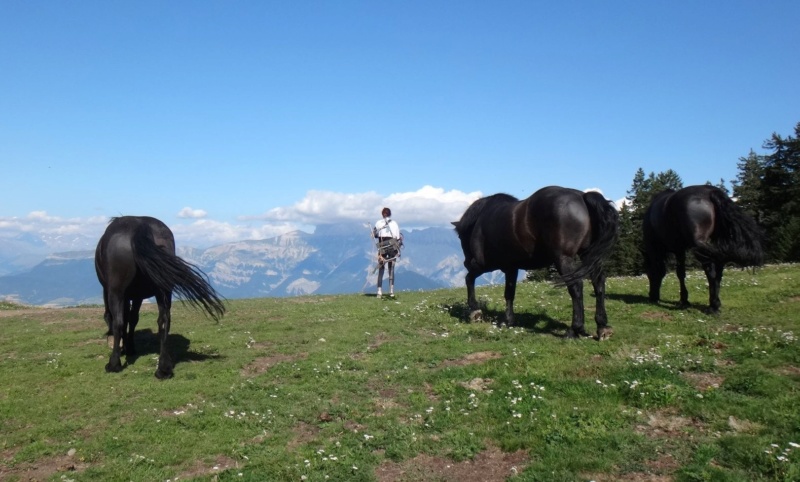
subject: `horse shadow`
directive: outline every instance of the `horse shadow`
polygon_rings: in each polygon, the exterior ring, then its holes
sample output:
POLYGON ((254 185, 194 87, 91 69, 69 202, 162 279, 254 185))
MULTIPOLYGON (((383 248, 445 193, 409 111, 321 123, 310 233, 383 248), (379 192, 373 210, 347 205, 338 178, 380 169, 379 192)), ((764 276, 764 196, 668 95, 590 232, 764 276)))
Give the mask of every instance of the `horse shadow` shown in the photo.
MULTIPOLYGON (((173 362, 176 365, 183 362, 199 362, 214 359, 221 359, 223 356, 216 354, 204 354, 189 350, 191 343, 189 339, 179 334, 171 334, 168 335, 168 351, 173 362)), ((160 355, 160 340, 158 333, 148 328, 139 330, 134 333, 135 353, 131 355, 126 354, 126 365, 134 365, 140 357, 145 357, 149 355, 160 355)))
MULTIPOLYGON (((544 334, 549 334, 556 337, 563 337, 568 330, 570 326, 545 314, 536 314, 521 312, 515 314, 515 327, 522 328, 531 333, 544 334)), ((471 311, 466 302, 457 302, 448 306, 447 312, 458 322, 465 323, 472 323, 485 322, 491 320, 496 320, 500 322, 505 320, 505 311, 501 310, 489 309, 484 302, 479 302, 479 308, 482 312, 482 320, 476 321, 470 321, 470 315, 471 311)))
POLYGON ((620 301, 626 304, 651 304, 648 297, 644 295, 610 293, 606 293, 605 296, 606 300, 620 301))
POLYGON ((657 308, 662 308, 671 311, 684 311, 692 309, 705 313, 707 311, 705 305, 701 303, 690 303, 687 305, 681 304, 680 301, 667 301, 662 299, 655 303, 650 301, 648 296, 643 295, 606 293, 606 300, 620 301, 629 305, 648 305, 657 308))

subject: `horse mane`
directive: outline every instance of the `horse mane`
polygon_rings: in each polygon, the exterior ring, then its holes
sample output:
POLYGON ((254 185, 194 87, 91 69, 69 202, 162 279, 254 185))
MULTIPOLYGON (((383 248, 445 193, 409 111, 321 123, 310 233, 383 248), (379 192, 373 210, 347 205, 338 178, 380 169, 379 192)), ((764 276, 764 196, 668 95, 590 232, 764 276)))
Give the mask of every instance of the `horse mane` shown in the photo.
POLYGON ((464 213, 459 221, 452 222, 459 237, 469 236, 475 224, 487 207, 502 203, 514 203, 519 202, 519 199, 511 195, 504 193, 498 193, 493 195, 481 198, 472 203, 464 213))

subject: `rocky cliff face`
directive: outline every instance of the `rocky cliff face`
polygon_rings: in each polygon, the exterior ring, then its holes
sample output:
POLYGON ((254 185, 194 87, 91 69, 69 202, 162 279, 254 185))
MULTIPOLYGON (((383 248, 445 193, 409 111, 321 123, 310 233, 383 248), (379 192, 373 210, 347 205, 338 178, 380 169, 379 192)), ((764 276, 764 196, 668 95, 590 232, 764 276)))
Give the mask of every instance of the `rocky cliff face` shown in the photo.
MULTIPOLYGON (((367 229, 362 224, 318 226, 313 234, 297 231, 270 239, 235 242, 204 249, 178 246, 178 255, 196 265, 207 274, 212 284, 220 293, 229 298, 349 293, 373 290, 377 276, 373 271, 376 249, 367 229)), ((19 274, 0 276, 0 298, 9 298, 28 304, 65 305, 87 303, 102 303, 101 289, 94 272, 93 250, 54 254, 30 270, 19 274)), ((463 257, 458 237, 451 228, 429 228, 404 232, 405 245, 396 270, 396 290, 419 290, 461 286, 464 281, 463 257)), ((493 279, 494 275, 488 275, 483 282, 493 279)))

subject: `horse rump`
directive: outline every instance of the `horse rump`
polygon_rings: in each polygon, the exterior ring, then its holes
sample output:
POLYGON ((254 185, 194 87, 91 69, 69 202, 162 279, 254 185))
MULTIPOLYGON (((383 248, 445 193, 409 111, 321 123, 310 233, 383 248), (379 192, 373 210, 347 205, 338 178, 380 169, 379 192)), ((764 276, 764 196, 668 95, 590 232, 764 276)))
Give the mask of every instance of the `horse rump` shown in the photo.
POLYGON ((215 320, 219 320, 225 312, 225 304, 210 284, 205 275, 194 265, 173 254, 168 252, 154 242, 151 228, 146 224, 141 224, 134 234, 132 246, 134 251, 137 268, 155 285, 165 292, 176 292, 182 300, 206 313, 215 320))
MULTIPOLYGON (((713 254, 720 259, 733 262, 743 267, 763 265, 764 256, 762 247, 764 240, 763 230, 759 227, 755 220, 744 212, 744 210, 719 189, 712 189, 709 194, 710 200, 714 204, 717 216, 715 229, 712 235, 713 254)), ((701 249, 699 253, 704 254, 701 249)))

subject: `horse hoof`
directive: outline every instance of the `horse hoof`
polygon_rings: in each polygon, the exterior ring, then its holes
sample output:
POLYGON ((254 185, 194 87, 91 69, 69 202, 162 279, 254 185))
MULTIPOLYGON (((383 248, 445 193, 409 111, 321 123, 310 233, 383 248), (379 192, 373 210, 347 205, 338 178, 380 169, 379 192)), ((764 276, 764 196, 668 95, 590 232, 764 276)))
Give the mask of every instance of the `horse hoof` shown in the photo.
POLYGON ((613 334, 613 328, 610 326, 606 326, 602 328, 598 328, 597 337, 598 337, 598 341, 602 341, 610 338, 613 334))
POLYGON ((117 373, 121 371, 122 367, 121 363, 111 364, 113 363, 107 363, 105 367, 105 371, 108 373, 117 373))
POLYGON ((166 371, 159 369, 155 371, 155 377, 161 380, 172 378, 174 374, 170 369, 170 371, 166 371))
POLYGON ((717 307, 717 309, 710 307, 708 307, 703 310, 703 312, 707 315, 718 316, 720 313, 720 311, 717 307))
POLYGON ((469 320, 472 322, 476 321, 480 321, 482 318, 482 311, 480 310, 476 310, 471 312, 469 316, 469 320))

